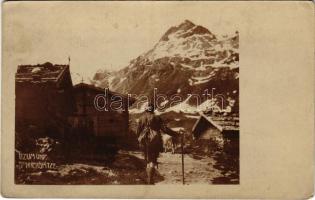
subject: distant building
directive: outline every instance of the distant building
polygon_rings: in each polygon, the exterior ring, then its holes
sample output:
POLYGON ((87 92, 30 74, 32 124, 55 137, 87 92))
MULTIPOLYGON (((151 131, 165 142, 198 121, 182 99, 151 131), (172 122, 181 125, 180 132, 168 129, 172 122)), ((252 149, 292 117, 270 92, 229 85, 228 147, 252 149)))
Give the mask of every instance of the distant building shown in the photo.
POLYGON ((225 149, 236 151, 238 152, 239 144, 239 116, 208 116, 201 112, 199 118, 194 125, 192 130, 193 136, 195 140, 199 141, 200 145, 202 145, 205 151, 208 151, 213 147, 210 145, 215 143, 225 149))
POLYGON ((83 83, 75 85, 73 90, 74 94, 76 110, 70 118, 71 123, 74 128, 82 131, 94 136, 107 137, 125 137, 128 133, 129 118, 128 107, 135 101, 132 99, 128 99, 128 97, 124 95, 113 92, 106 89, 83 83), (97 95, 101 95, 98 105, 101 109, 96 109, 95 102, 95 98, 97 95))
POLYGON ((17 131, 23 131, 27 128, 31 127, 33 131, 40 133, 51 134, 61 133, 65 132, 68 127, 67 120, 68 116, 72 114, 75 108, 73 102, 72 88, 73 88, 72 82, 68 65, 54 65, 48 62, 47 63, 35 65, 22 65, 18 66, 15 80, 16 84, 16 116, 16 127, 17 131))

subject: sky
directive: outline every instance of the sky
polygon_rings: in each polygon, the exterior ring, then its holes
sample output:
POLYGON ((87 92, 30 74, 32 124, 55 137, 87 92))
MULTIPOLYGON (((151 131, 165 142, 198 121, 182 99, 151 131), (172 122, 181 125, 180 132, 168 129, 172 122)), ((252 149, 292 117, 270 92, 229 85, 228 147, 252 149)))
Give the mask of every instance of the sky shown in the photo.
POLYGON ((11 68, 21 64, 34 64, 43 63, 48 61, 57 64, 67 64, 69 55, 71 59, 70 69, 74 76, 83 76, 85 80, 92 77, 98 69, 116 70, 127 66, 130 60, 151 49, 171 26, 176 26, 187 19, 198 25, 206 27, 213 33, 218 35, 234 33, 238 29, 236 20, 241 13, 234 12, 233 6, 225 7, 223 2, 218 6, 214 3, 196 2, 98 2, 13 2, 5 3, 4 24, 4 37, 8 37, 4 46, 4 50, 9 52, 12 65, 11 68))

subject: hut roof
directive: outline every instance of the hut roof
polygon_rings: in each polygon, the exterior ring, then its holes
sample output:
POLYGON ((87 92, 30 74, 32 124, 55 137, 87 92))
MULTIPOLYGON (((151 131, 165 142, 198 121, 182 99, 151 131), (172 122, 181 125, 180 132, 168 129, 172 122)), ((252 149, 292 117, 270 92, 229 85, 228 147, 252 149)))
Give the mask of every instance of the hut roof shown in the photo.
POLYGON ((17 70, 16 77, 16 81, 19 82, 32 82, 36 83, 47 82, 59 82, 62 78, 65 73, 69 68, 69 65, 59 65, 57 64, 55 65, 49 62, 47 62, 43 64, 31 65, 19 65, 17 70))
POLYGON ((97 87, 93 85, 84 83, 81 83, 74 85, 74 89, 77 90, 83 89, 90 90, 97 92, 105 92, 105 88, 97 87))
POLYGON ((215 127, 221 132, 226 131, 239 131, 239 117, 237 116, 209 116, 201 112, 200 111, 200 116, 199 118, 194 125, 192 131, 195 134, 193 135, 198 135, 201 129, 202 130, 204 129, 200 126, 204 126, 204 123, 206 123, 210 124, 215 127))

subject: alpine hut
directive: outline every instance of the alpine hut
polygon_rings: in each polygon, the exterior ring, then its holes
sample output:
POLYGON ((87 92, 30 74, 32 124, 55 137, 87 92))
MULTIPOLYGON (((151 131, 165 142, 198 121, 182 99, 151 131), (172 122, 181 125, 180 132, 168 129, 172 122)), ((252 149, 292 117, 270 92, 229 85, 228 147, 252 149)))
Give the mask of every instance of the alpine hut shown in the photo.
POLYGON ((125 95, 124 95, 110 91, 106 88, 102 88, 92 85, 84 83, 79 83, 73 87, 73 94, 74 94, 76 110, 70 118, 71 124, 75 129, 79 129, 84 132, 86 132, 82 134, 89 134, 94 136, 105 137, 113 137, 117 138, 126 136, 128 132, 129 118, 128 108, 134 101, 134 100, 125 95))
POLYGON ((15 92, 16 96, 16 131, 25 131, 25 128, 32 128, 32 132, 48 135, 64 134, 69 127, 68 118, 74 111, 72 90, 73 86, 69 69, 69 65, 57 65, 47 62, 43 64, 31 65, 19 65, 15 76, 16 90, 15 92))

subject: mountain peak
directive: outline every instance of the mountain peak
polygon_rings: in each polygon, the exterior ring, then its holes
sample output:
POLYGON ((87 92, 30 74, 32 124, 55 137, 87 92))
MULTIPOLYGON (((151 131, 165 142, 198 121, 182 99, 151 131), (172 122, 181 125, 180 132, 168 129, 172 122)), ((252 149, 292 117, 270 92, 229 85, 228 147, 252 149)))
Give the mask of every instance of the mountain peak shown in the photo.
POLYGON ((182 24, 187 24, 196 25, 194 23, 187 19, 185 20, 184 21, 182 24))
POLYGON ((178 26, 177 26, 179 30, 188 30, 194 27, 195 26, 197 26, 195 24, 188 20, 186 20, 183 22, 178 26))
POLYGON ((152 88, 158 88, 160 93, 171 94, 180 93, 184 95, 194 93, 198 94, 204 89, 213 87, 217 88, 217 92, 227 92, 231 94, 238 89, 229 83, 238 84, 239 60, 239 39, 238 34, 218 38, 206 28, 187 20, 185 20, 175 26, 170 27, 159 41, 152 48, 130 61, 129 65, 117 72, 98 74, 94 77, 95 83, 100 87, 110 87, 111 90, 123 93, 141 94, 152 95, 152 88), (229 86, 223 88, 227 83, 229 86))
POLYGON ((209 34, 213 35, 209 30, 204 27, 197 25, 196 25, 192 22, 186 19, 186 20, 177 26, 174 26, 169 29, 166 32, 162 37, 160 40, 161 41, 168 41, 171 34, 178 33, 180 32, 180 37, 184 37, 182 38, 188 37, 194 34, 198 34, 201 35, 205 34, 209 34))

